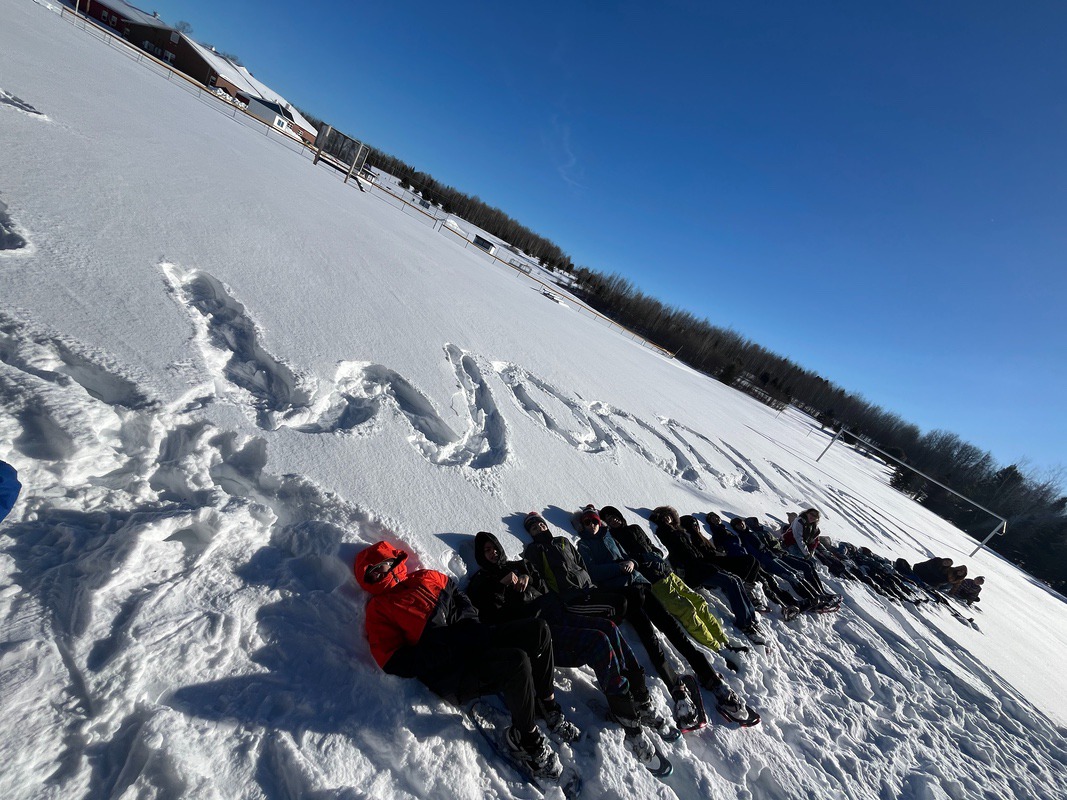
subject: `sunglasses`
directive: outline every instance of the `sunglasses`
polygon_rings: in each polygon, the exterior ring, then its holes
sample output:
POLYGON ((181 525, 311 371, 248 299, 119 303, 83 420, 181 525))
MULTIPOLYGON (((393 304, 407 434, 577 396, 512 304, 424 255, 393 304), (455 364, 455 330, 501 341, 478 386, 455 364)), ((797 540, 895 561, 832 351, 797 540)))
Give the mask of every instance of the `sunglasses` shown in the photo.
POLYGON ((396 566, 398 559, 393 558, 384 560, 367 568, 365 575, 367 581, 371 583, 375 583, 383 579, 396 566))

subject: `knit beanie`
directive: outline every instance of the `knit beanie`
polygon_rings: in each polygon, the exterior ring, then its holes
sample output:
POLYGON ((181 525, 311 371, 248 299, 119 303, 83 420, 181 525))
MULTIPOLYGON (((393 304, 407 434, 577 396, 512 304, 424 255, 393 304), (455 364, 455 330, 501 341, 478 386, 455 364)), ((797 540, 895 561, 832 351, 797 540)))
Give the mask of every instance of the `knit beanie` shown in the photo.
POLYGON ((531 526, 536 522, 544 522, 543 518, 537 511, 531 511, 526 516, 523 523, 524 530, 529 533, 531 526))

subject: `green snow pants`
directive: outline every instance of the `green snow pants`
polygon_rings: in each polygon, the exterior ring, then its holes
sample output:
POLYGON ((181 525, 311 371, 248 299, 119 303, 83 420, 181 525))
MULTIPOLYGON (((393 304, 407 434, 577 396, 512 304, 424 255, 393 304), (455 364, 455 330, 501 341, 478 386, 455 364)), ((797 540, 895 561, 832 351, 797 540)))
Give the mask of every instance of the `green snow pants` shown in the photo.
POLYGON ((673 573, 651 585, 651 592, 660 602, 683 626, 696 641, 714 651, 719 650, 729 642, 720 622, 712 613, 705 599, 685 584, 677 575, 673 573))

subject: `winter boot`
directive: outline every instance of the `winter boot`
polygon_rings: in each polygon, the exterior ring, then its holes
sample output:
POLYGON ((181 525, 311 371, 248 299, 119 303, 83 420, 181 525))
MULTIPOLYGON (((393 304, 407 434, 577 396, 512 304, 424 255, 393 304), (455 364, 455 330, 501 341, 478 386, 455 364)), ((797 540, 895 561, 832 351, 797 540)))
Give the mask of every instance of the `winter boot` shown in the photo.
POLYGON ((835 611, 840 608, 842 601, 842 596, 840 595, 827 593, 818 598, 818 610, 823 611, 835 611))
POLYGON ((536 729, 524 735, 513 726, 507 729, 505 737, 508 748, 513 757, 521 763, 535 779, 557 780, 561 776, 563 768, 558 756, 550 747, 544 735, 536 729))
POLYGON ((629 692, 632 696, 635 702, 639 706, 650 701, 650 695, 647 687, 645 671, 640 666, 635 668, 623 671, 623 677, 627 680, 629 687, 629 692))
POLYGON ((546 724, 550 731, 558 740, 569 743, 577 741, 581 736, 581 731, 572 723, 566 719, 558 702, 551 700, 541 702, 542 711, 546 724))
POLYGON ((680 682, 672 693, 674 704, 674 719, 678 727, 683 730, 690 730, 698 724, 699 714, 698 708, 684 683, 680 682))
POLYGON ((717 707, 721 713, 732 719, 741 719, 747 716, 745 705, 739 696, 731 689, 727 685, 723 684, 713 691, 717 701, 717 707))
POLYGON ((754 645, 765 645, 769 642, 765 631, 758 621, 754 621, 752 624, 742 630, 742 632, 754 645))
POLYGON ((628 730, 641 727, 640 714, 634 699, 629 692, 606 694, 610 714, 612 718, 620 724, 624 729, 628 730))
POLYGON ((725 686, 723 676, 717 672, 713 671, 710 674, 700 677, 699 682, 702 687, 716 693, 725 686))
POLYGON ((671 722, 666 715, 656 708, 654 703, 650 697, 646 702, 637 704, 638 717, 641 724, 646 726, 657 732, 662 738, 667 739, 674 738, 675 733, 672 727, 671 722))
POLYGON ((657 754, 655 748, 641 727, 637 727, 632 729, 627 729, 625 735, 625 745, 634 755, 639 762, 647 767, 651 765, 657 758, 657 754))
POLYGON ((761 585, 757 582, 748 582, 745 585, 754 608, 757 612, 766 613, 769 609, 768 601, 761 585))

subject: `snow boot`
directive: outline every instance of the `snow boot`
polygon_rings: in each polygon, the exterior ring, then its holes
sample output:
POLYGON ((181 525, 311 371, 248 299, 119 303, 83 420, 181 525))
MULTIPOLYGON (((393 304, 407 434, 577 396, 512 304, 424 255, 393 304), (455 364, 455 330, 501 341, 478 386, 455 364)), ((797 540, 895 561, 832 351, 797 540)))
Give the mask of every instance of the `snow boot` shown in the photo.
POLYGON ((684 683, 680 682, 671 696, 674 701, 674 719, 680 730, 688 730, 694 728, 700 718, 700 713, 696 702, 691 698, 688 690, 684 683))
POLYGON ((513 726, 507 729, 505 737, 507 745, 512 756, 523 765, 530 775, 536 779, 558 780, 564 770, 557 754, 552 750, 543 734, 535 728, 531 733, 524 735, 513 726))
POLYGON ((724 684, 713 691, 717 702, 717 709, 725 718, 742 726, 751 726, 759 723, 760 719, 759 715, 747 706, 741 698, 734 691, 724 684))
POLYGON ((626 729, 625 739, 625 743, 627 747, 641 764, 646 766, 652 763, 657 757, 657 753, 654 746, 642 728, 640 726, 630 729, 626 729))
POLYGON ((646 702, 637 705, 639 723, 648 727, 665 739, 676 738, 670 719, 655 706, 651 698, 646 702))
POLYGON ((757 582, 748 582, 745 585, 754 608, 757 612, 766 613, 769 609, 768 601, 761 585, 757 582))
POLYGON ((552 734, 560 741, 570 743, 577 741, 582 735, 581 730, 575 725, 566 719, 558 702, 553 701, 541 701, 542 711, 546 724, 552 734))
POLYGON ((756 621, 741 631, 754 645, 765 645, 769 642, 765 631, 758 621, 756 621))

